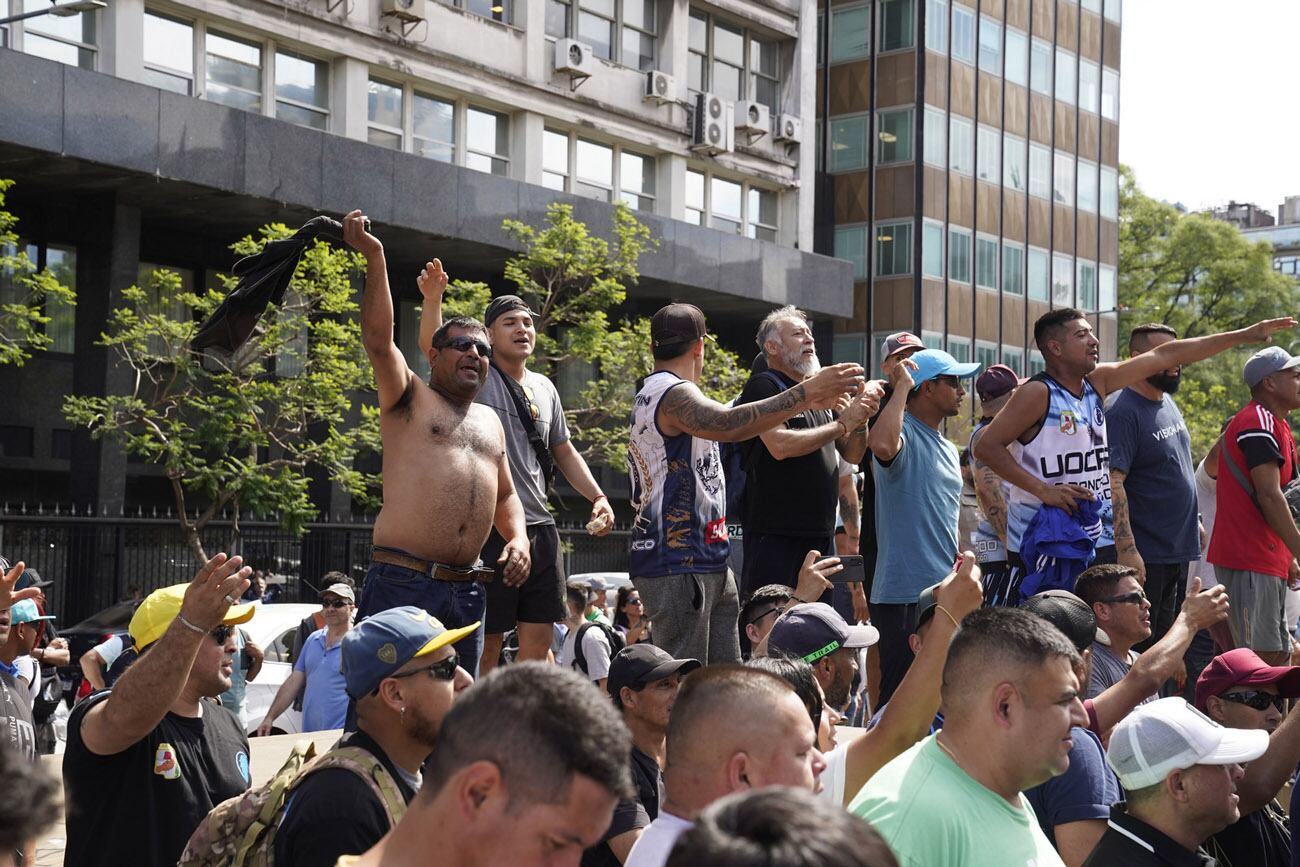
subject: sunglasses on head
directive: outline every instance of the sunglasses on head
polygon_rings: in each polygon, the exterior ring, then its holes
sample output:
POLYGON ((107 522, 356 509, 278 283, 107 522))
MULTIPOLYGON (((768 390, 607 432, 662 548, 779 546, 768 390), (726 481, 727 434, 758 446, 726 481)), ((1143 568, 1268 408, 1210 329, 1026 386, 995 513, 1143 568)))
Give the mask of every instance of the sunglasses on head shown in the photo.
POLYGON ((230 637, 234 631, 235 627, 227 624, 222 624, 211 631, 209 634, 218 645, 224 645, 230 637))
POLYGON ((450 681, 454 680, 458 665, 458 655, 454 650, 451 656, 423 668, 408 672, 391 675, 395 678, 402 678, 424 673, 436 680, 443 681, 450 681))
POLYGON ((464 335, 449 339, 444 346, 460 353, 465 353, 472 347, 476 349, 480 357, 487 359, 492 357, 492 347, 483 340, 464 335))
POLYGON ((1130 593, 1106 598, 1101 601, 1112 604, 1141 604, 1149 599, 1143 591, 1135 591, 1130 593))
POLYGON ((1285 713, 1285 698, 1279 695, 1274 695, 1263 691, 1252 690, 1239 692, 1227 693, 1220 696, 1221 699, 1250 707, 1258 711, 1264 711, 1271 705, 1281 712, 1285 713))
POLYGON ((346 607, 351 604, 346 599, 334 599, 330 600, 322 600, 321 603, 322 607, 338 609, 346 607))

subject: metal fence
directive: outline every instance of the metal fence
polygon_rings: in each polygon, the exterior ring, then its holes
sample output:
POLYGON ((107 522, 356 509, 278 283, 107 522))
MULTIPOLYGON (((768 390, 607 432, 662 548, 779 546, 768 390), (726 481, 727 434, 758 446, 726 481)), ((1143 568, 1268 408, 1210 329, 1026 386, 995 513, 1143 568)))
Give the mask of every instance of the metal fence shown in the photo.
MULTIPOLYGON (((12 562, 23 561, 53 585, 45 588, 50 610, 58 615, 60 625, 70 625, 122 599, 192 579, 198 565, 175 518, 112 518, 53 513, 0 512, 0 552, 12 562)), ((314 601, 322 574, 335 569, 350 575, 360 585, 371 557, 371 523, 323 523, 310 525, 301 537, 285 531, 272 521, 240 520, 240 553, 248 564, 282 578, 281 601, 314 601)), ((560 527, 566 574, 627 569, 628 530, 616 530, 602 539, 589 536, 583 527, 560 527)), ((228 521, 212 521, 202 534, 204 549, 211 554, 228 548, 232 528, 228 521)))

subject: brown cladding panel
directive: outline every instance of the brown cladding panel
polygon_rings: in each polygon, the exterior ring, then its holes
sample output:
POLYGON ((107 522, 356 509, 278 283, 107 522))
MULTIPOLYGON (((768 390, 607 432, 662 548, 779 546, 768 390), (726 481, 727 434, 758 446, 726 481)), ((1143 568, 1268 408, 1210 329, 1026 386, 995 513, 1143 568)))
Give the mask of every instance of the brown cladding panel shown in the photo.
POLYGON ((982 122, 997 125, 997 119, 1001 117, 1002 109, 1002 79, 986 75, 980 75, 978 82, 978 115, 982 122))
POLYGON ((1081 11, 1079 17, 1080 36, 1079 51, 1081 56, 1094 62, 1100 62, 1101 56, 1101 37, 1102 29, 1101 25, 1102 17, 1096 13, 1081 11))
POLYGON ((815 89, 815 105, 819 107, 824 104, 824 94, 823 89, 825 85, 825 74, 826 70, 821 66, 816 70, 815 89))
POLYGON ((882 167, 876 171, 876 203, 875 216, 876 220, 915 216, 915 164, 882 167))
POLYGON ((914 52, 903 52, 877 57, 877 106, 884 107, 912 104, 916 102, 916 57, 914 52))
POLYGON ((1046 200, 1032 196, 1028 198, 1029 206, 1028 244, 1046 249, 1050 247, 1050 224, 1051 204, 1046 200))
POLYGON ((1094 214, 1083 211, 1076 211, 1076 249, 1080 257, 1091 260, 1096 258, 1098 238, 1098 217, 1094 214))
POLYGON ((946 182, 947 174, 943 169, 928 165, 924 167, 923 190, 923 215, 940 221, 944 219, 947 188, 946 182))
POLYGON ((1119 25, 1107 20, 1104 24, 1103 59, 1103 64, 1117 70, 1120 68, 1121 29, 1119 25))
POLYGON ((858 223, 867 221, 867 197, 868 177, 866 172, 853 172, 834 176, 834 220, 836 224, 858 223))
POLYGON ((976 207, 977 227, 979 231, 995 235, 999 234, 1000 186, 986 182, 976 181, 976 207))
POLYGON ((1055 134, 1054 145, 1056 150, 1073 153, 1075 148, 1075 126, 1078 113, 1077 109, 1058 101, 1055 105, 1054 117, 1055 123, 1055 134))
POLYGON ((1029 138, 1042 144, 1051 144, 1054 100, 1050 97, 1031 92, 1030 99, 1029 138))
POLYGON ((1117 267, 1118 251, 1118 223, 1102 218, 1099 222, 1099 239, 1100 249, 1099 258, 1101 263, 1117 267))
POLYGON ((1119 131, 1117 123, 1102 119, 1101 124, 1101 163, 1114 168, 1118 166, 1118 153, 1119 131))
POLYGON ((870 105, 871 61, 868 59, 830 66, 829 116, 869 111, 870 105))
POLYGON ((1023 138, 1027 135, 1028 117, 1028 93, 1027 89, 1018 85, 1007 83, 1005 89, 1005 110, 1003 118, 1003 126, 1006 131, 1023 138))
POLYGON ((1054 40, 1054 15, 1056 4, 1055 0, 1032 0, 1032 13, 1033 35, 1050 43, 1054 40))
MULTIPOLYGON (((923 280, 923 289, 921 319, 921 329, 942 333, 944 325, 943 285, 941 281, 923 280)), ((914 328, 910 319, 901 327, 914 328)))
POLYGON ((973 68, 961 63, 953 63, 952 68, 951 110, 955 113, 968 118, 973 118, 975 110, 975 73, 973 68))
POLYGON ((1056 25, 1056 38, 1059 45, 1073 52, 1075 49, 1079 23, 1079 7, 1077 3, 1062 2, 1058 4, 1058 15, 1056 25))
POLYGON ((976 294, 976 314, 975 319, 976 331, 975 338, 982 340, 997 343, 999 338, 998 328, 999 314, 999 293, 994 291, 978 290, 976 294))
POLYGON ((1025 327, 1024 317, 1025 313, 1025 301, 1022 297, 1011 295, 1003 295, 1002 300, 1002 344, 1010 346, 1023 346, 1025 327))
POLYGON ((1029 18, 1030 0, 1006 0, 1006 7, 1005 24, 1023 31, 1028 29, 1029 18))
MULTIPOLYGON (((969 334, 973 316, 972 309, 972 293, 970 287, 960 284, 950 284, 948 292, 948 328, 951 333, 963 335, 969 334)), ((943 323, 941 318, 939 324, 934 330, 943 331, 943 323)), ((926 311, 927 319, 930 311, 926 311)))
POLYGON ((1026 229, 1025 222, 1025 194, 1003 188, 1002 235, 1007 239, 1013 241, 1024 242, 1026 229))
POLYGON ((981 0, 980 7, 980 12, 993 18, 1000 20, 1004 17, 1004 4, 1003 0, 981 0))
POLYGON ((867 315, 866 317, 868 285, 866 282, 856 282, 853 287, 853 295, 854 299, 853 312, 847 331, 861 331, 868 330, 867 315))
POLYGON ((942 108, 947 108, 948 78, 948 59, 931 52, 926 52, 926 92, 924 101, 931 105, 942 108))
POLYGON ((1101 361, 1108 361, 1117 360, 1115 352, 1117 346, 1118 328, 1115 317, 1110 315, 1103 315, 1098 317, 1097 337, 1101 343, 1101 361))
POLYGON ((952 173, 948 176, 950 180, 949 191, 949 222, 968 228, 974 226, 974 197, 973 193, 975 181, 970 177, 952 173))
POLYGON ((1054 205, 1053 243, 1052 247, 1055 252, 1065 254, 1073 254, 1075 249, 1074 242, 1075 210, 1062 205, 1054 205))
POLYGON ((1079 156, 1094 162, 1099 161, 1100 145, 1100 135, 1099 131, 1100 121, 1100 116, 1087 112, 1078 112, 1079 128, 1079 141, 1078 146, 1079 156))

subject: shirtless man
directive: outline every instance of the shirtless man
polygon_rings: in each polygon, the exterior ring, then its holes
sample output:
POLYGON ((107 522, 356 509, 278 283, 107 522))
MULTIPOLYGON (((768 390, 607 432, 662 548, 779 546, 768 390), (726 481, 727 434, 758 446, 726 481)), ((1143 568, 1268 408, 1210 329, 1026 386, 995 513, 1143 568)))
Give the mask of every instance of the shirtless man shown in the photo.
MULTIPOLYGON (((478 556, 493 525, 506 540, 499 558, 506 583, 519 583, 530 571, 529 549, 522 506, 516 494, 506 459, 504 431, 495 413, 472 402, 485 381, 490 353, 483 324, 464 316, 447 320, 434 335, 428 357, 432 373, 427 386, 416 378, 393 340, 394 317, 383 246, 365 227, 366 219, 358 209, 344 217, 344 239, 368 260, 361 314, 363 344, 376 374, 383 453, 383 505, 373 527, 374 554, 363 589, 357 619, 404 604, 423 608, 452 630, 482 620, 486 600, 481 581, 492 578, 493 568, 480 566, 478 556)), ((456 643, 464 668, 475 672, 483 642, 481 629, 456 643)))

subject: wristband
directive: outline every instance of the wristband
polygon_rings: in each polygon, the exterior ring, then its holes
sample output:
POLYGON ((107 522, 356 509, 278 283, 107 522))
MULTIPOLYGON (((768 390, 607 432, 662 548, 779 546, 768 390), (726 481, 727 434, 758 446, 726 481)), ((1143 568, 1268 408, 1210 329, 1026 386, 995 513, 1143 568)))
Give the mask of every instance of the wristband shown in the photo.
POLYGON ((956 618, 945 608, 941 605, 935 605, 936 609, 946 615, 953 623, 956 628, 960 628, 960 625, 956 618))
POLYGON ((201 635, 208 635, 208 630, 203 629, 189 621, 182 615, 178 613, 175 619, 187 628, 201 635))
POLYGON ((608 501, 608 497, 603 492, 591 501, 592 505, 595 505, 598 501, 603 499, 608 501))

